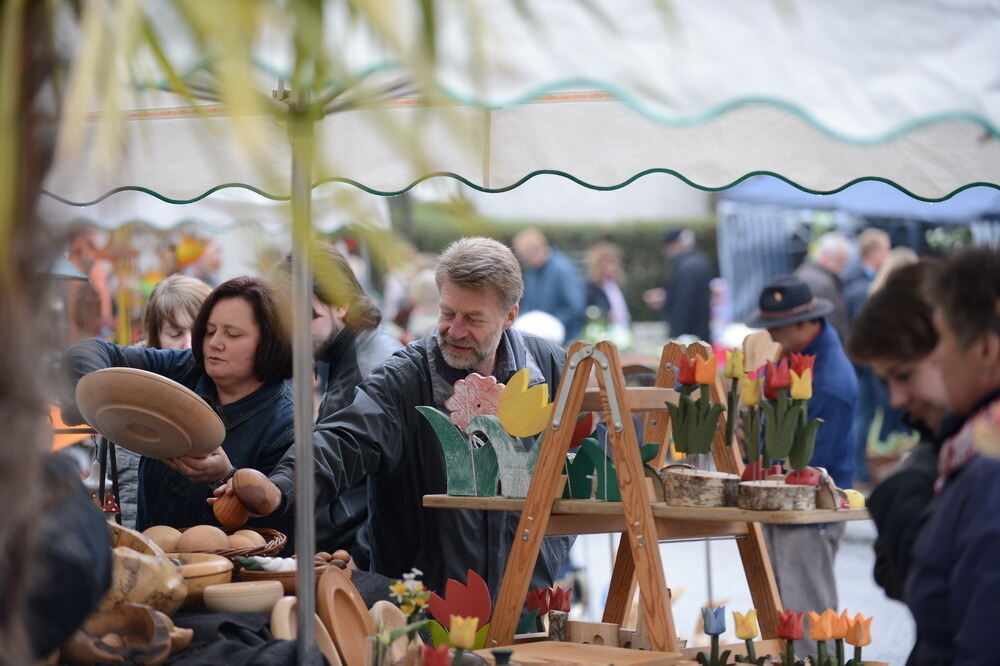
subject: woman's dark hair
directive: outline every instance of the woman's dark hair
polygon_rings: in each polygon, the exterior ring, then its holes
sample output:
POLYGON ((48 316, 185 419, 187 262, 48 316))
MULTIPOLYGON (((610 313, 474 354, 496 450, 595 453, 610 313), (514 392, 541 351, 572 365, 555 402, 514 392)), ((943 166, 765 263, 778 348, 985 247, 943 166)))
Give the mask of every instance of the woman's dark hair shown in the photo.
POLYGON ((871 294, 851 325, 851 334, 847 349, 849 355, 858 363, 869 363, 876 359, 892 359, 906 361, 918 361, 929 355, 937 344, 938 337, 932 321, 933 309, 925 295, 925 283, 937 264, 935 260, 924 259, 895 269, 889 274, 882 287, 871 294))
MULTIPOLYGON (((345 256, 337 249, 325 243, 316 242, 312 247, 313 294, 324 304, 335 307, 348 307, 343 322, 350 331, 359 332, 377 327, 381 321, 381 313, 378 307, 362 288, 345 256)), ((283 284, 283 288, 289 286, 292 267, 292 257, 288 255, 278 264, 275 279, 283 284)))
POLYGON ((967 345, 989 332, 1000 335, 1000 250, 979 246, 958 249, 949 254, 928 282, 928 297, 940 310, 960 344, 967 345))
POLYGON ((198 364, 204 366, 203 344, 209 317, 213 308, 219 301, 230 298, 241 298, 251 305, 260 333, 260 339, 254 357, 252 369, 255 377, 265 383, 271 383, 290 378, 292 374, 292 351, 289 337, 282 325, 276 295, 270 283, 260 278, 243 276, 226 281, 214 289, 205 300, 192 327, 192 351, 198 364))

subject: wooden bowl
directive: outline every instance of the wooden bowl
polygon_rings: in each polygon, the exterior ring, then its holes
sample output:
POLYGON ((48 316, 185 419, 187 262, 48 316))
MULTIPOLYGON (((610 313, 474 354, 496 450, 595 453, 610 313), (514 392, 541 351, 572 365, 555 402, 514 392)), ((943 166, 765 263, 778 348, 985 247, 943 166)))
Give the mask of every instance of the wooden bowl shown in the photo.
POLYGON ((230 613, 245 612, 270 613, 275 604, 283 595, 283 589, 280 582, 271 580, 263 581, 242 582, 211 585, 205 588, 203 594, 205 606, 212 611, 230 613))
POLYGON ((346 572, 337 567, 327 567, 320 579, 316 596, 317 612, 334 641, 342 660, 350 666, 368 663, 369 653, 367 637, 375 634, 374 623, 358 591, 348 577, 346 572))
POLYGON ((174 381, 155 373, 133 368, 116 367, 99 370, 86 375, 77 383, 76 400, 80 411, 87 423, 100 433, 117 444, 142 455, 154 458, 169 458, 187 455, 204 456, 220 446, 225 436, 225 427, 220 418, 208 404, 193 391, 174 381))
MULTIPOLYGON (((285 595, 295 595, 297 588, 297 571, 257 571, 240 568, 236 575, 237 580, 242 581, 253 581, 274 580, 278 581, 282 584, 285 595)), ((323 573, 330 564, 324 564, 315 566, 314 583, 317 583, 323 573)))
MULTIPOLYGON (((297 638, 297 598, 293 596, 285 596, 276 603, 271 613, 271 632, 274 638, 282 640, 293 640, 297 638)), ((330 635, 318 615, 314 615, 314 633, 316 642, 320 652, 324 655, 331 666, 342 666, 342 662, 330 635)))
MULTIPOLYGON (((248 547, 200 551, 189 551, 192 552, 219 555, 231 559, 238 556, 246 557, 255 556, 273 556, 281 552, 287 542, 287 536, 276 530, 268 528, 244 527, 238 529, 230 528, 223 528, 224 532, 228 535, 240 530, 249 530, 261 534, 265 540, 265 545, 248 547)), ((179 530, 183 533, 187 528, 179 530)))
POLYGON ((204 553, 186 553, 169 553, 168 556, 181 562, 178 568, 185 581, 187 588, 187 595, 183 608, 197 608, 203 606, 203 591, 207 586, 232 582, 233 563, 228 559, 219 555, 204 553))

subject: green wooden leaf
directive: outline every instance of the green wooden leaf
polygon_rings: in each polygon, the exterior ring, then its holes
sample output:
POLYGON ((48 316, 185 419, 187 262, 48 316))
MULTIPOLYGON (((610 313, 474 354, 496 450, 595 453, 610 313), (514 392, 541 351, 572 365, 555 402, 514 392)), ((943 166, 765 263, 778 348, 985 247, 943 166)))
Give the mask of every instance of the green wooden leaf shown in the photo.
POLYGON ((567 476, 567 491, 570 499, 590 499, 593 494, 593 485, 592 476, 595 472, 594 464, 590 456, 584 453, 584 446, 589 443, 597 447, 597 441, 592 438, 586 438, 581 442, 580 449, 568 463, 567 476))
POLYGON ((618 484, 616 471, 613 461, 608 458, 594 439, 585 439, 581 445, 581 453, 590 457, 597 480, 597 485, 594 495, 595 499, 606 501, 621 501, 621 496, 618 484))
POLYGON ((416 409, 428 420, 437 435, 443 451, 446 465, 448 495, 477 496, 473 451, 466 436, 459 431, 444 413, 432 407, 418 405, 416 409))
POLYGON ((472 650, 482 650, 486 645, 487 635, 489 630, 490 624, 486 623, 476 631, 474 644, 473 645, 472 650))
MULTIPOLYGON (((507 433, 496 416, 488 415, 479 415, 472 420, 466 430, 469 435, 479 434, 491 444, 495 454, 494 460, 497 467, 501 494, 506 497, 526 498, 531 478, 541 446, 535 445, 526 451, 521 440, 507 433)), ((494 482, 494 495, 496 486, 494 482)), ((481 473, 477 469, 477 475, 481 473)))
POLYGON ((660 445, 656 443, 651 443, 640 446, 640 456, 643 463, 651 462, 656 456, 659 450, 660 445))
POLYGON ((537 625, 538 610, 535 609, 522 616, 518 623, 514 634, 522 634, 535 632, 537 625))
POLYGON ((430 628, 430 632, 432 643, 435 648, 441 645, 450 645, 450 638, 449 633, 438 621, 432 621, 430 628))
POLYGON ((769 402, 765 402, 761 406, 765 417, 764 426, 765 452, 765 463, 769 464, 774 460, 778 459, 775 455, 777 449, 778 431, 778 425, 774 405, 769 402))
POLYGON ((811 420, 804 429, 799 432, 789 458, 790 465, 795 469, 803 469, 807 467, 811 461, 815 448, 815 440, 819 426, 823 421, 817 418, 811 420))

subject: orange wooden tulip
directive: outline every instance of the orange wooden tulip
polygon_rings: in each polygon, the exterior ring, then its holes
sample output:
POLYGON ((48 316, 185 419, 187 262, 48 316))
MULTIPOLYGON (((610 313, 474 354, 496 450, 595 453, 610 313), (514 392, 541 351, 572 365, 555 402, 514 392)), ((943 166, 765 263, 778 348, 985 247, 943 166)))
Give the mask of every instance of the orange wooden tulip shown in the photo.
POLYGON ((712 355, 706 358, 696 357, 695 362, 696 367, 695 372, 696 383, 700 385, 710 385, 715 381, 716 373, 716 365, 715 356, 712 355))
POLYGON ((839 616, 835 616, 833 623, 833 633, 832 638, 836 640, 844 639, 850 626, 850 619, 845 609, 839 616))
POLYGON ((818 614, 812 611, 808 611, 809 625, 809 639, 817 641, 824 641, 829 640, 832 636, 833 631, 832 626, 832 620, 836 617, 831 610, 827 609, 823 614, 818 614))
POLYGON ((849 644, 858 647, 868 646, 871 642, 870 628, 873 617, 864 618, 859 612, 851 622, 845 636, 845 641, 849 644))

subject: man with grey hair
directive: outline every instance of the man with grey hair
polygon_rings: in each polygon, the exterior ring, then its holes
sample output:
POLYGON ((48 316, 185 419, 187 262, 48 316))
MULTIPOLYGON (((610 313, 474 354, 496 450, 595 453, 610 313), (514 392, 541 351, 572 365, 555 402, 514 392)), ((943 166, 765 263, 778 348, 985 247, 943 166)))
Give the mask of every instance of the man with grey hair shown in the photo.
MULTIPOLYGON (((442 253, 435 276, 440 291, 438 328, 390 357, 359 384, 350 403, 318 423, 314 434, 317 504, 328 504, 365 477, 368 481, 372 570, 397 579, 414 567, 422 570, 426 586, 443 593, 447 579, 465 580, 468 569, 481 574, 494 594, 498 589, 518 520, 518 514, 488 511, 424 509, 422 496, 447 492, 445 459, 435 431, 415 408, 424 405, 448 412, 445 402, 453 395, 455 382, 474 372, 506 382, 519 370, 528 368, 531 385, 547 383, 553 400, 566 352, 552 343, 512 329, 523 288, 520 266, 509 248, 490 238, 465 238, 454 242, 442 253)), ((530 587, 550 587, 572 543, 567 537, 545 539, 530 587)), ((269 477, 281 492, 281 502, 272 511, 288 511, 293 504, 294 446, 269 477)), ((232 492, 230 483, 215 492, 232 492)))
POLYGON ((853 249, 850 240, 840 232, 828 232, 817 238, 814 259, 807 258, 795 271, 794 276, 806 282, 815 297, 825 299, 833 303, 834 309, 827 318, 837 332, 841 341, 846 340, 849 332, 849 325, 847 308, 843 293, 842 275, 851 257, 853 249))

